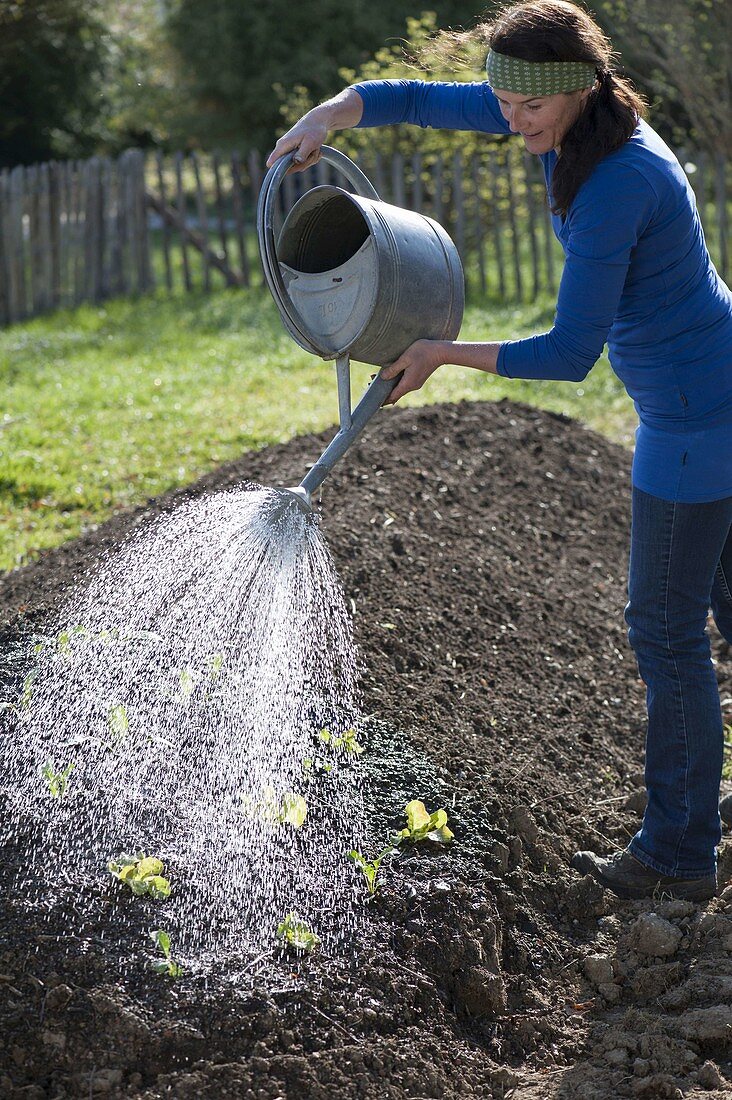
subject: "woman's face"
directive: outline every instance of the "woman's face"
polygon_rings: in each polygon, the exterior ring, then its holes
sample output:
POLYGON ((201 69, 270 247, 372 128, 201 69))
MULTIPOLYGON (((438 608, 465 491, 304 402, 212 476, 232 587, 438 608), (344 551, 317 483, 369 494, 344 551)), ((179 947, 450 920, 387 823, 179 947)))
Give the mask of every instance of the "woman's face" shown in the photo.
POLYGON ((564 136, 577 119, 591 90, 587 88, 569 93, 558 93, 537 97, 528 97, 494 88, 503 115, 513 132, 520 133, 529 152, 536 155, 545 154, 554 148, 558 153, 564 136))

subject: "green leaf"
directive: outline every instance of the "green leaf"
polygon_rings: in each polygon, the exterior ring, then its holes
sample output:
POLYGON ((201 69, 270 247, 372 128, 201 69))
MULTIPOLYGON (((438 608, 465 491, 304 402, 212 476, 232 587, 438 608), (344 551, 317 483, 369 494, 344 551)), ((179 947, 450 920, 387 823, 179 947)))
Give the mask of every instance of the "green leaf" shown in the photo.
POLYGON ((158 929, 159 930, 154 930, 149 933, 150 937, 156 945, 162 952, 166 959, 170 959, 170 936, 166 931, 158 929))
POLYGON ((184 698, 190 698, 195 688, 195 682, 193 674, 190 668, 186 668, 181 671, 179 675, 179 682, 181 693, 184 698))
POLYGON ((291 825, 296 829, 301 828, 305 820, 307 813, 307 802, 303 796, 288 791, 283 798, 283 809, 280 816, 280 821, 291 825))
POLYGON ((150 963, 151 968, 158 974, 174 978, 180 977, 183 972, 182 966, 171 956, 170 943, 170 936, 166 931, 160 929, 149 932, 150 937, 164 956, 164 960, 155 960, 150 963))
POLYGON ((366 881, 368 892, 372 896, 376 894, 377 890, 377 879, 381 863, 383 859, 395 851, 395 847, 391 844, 384 848, 373 861, 367 860, 361 853, 356 850, 352 850, 348 853, 349 857, 361 871, 366 881))
POLYGON ((169 880, 163 877, 164 864, 158 857, 146 857, 143 853, 137 853, 133 856, 122 855, 117 861, 110 861, 107 865, 109 872, 130 888, 133 893, 137 896, 148 894, 156 900, 166 899, 171 891, 169 880))
POLYGON ((401 830, 399 837, 414 843, 427 839, 437 843, 447 844, 455 837, 453 833, 447 826, 447 813, 443 808, 429 815, 423 802, 417 800, 413 800, 404 807, 407 818, 407 827, 401 830))
POLYGON ((291 911, 277 926, 277 935, 286 942, 287 946, 291 946, 298 952, 311 953, 320 942, 320 938, 312 931, 307 923, 299 917, 295 911, 291 911))
POLYGON ((224 658, 223 654, 218 654, 218 653, 209 658, 209 667, 211 678, 214 679, 218 678, 223 670, 224 664, 224 658))
POLYGON ((51 796, 55 798, 61 798, 65 795, 68 785, 68 780, 71 773, 75 766, 75 762, 72 762, 59 772, 54 771, 53 764, 49 761, 40 768, 40 774, 46 781, 51 796))
POLYGON ((33 686, 38 674, 37 670, 27 675, 24 679, 22 689, 20 701, 20 708, 21 712, 27 712, 31 704, 33 692, 33 686))
POLYGON ((344 734, 341 740, 346 752, 357 755, 362 754, 365 750, 363 746, 356 740, 356 729, 349 729, 344 734))
POLYGON ((287 791, 281 797, 272 785, 266 785, 262 790, 261 796, 257 798, 250 794, 240 793, 240 811, 250 817, 258 817, 272 824, 288 824, 297 829, 301 828, 307 814, 307 803, 304 797, 295 792, 287 791))
POLYGON ((118 703, 110 706, 107 717, 108 727, 111 734, 116 740, 123 740, 129 732, 129 720, 126 708, 123 704, 118 703))
POLYGON ((407 828, 411 834, 429 825, 430 820, 430 816, 427 812, 424 803, 418 800, 412 800, 405 806, 404 810, 407 816, 407 828))
POLYGON ((153 876, 145 880, 150 894, 156 900, 164 899, 170 896, 171 889, 169 881, 165 878, 161 876, 153 876))
POLYGON ((140 878, 144 878, 148 876, 159 876, 163 870, 163 862, 159 859, 155 857, 145 857, 137 862, 137 873, 140 878))

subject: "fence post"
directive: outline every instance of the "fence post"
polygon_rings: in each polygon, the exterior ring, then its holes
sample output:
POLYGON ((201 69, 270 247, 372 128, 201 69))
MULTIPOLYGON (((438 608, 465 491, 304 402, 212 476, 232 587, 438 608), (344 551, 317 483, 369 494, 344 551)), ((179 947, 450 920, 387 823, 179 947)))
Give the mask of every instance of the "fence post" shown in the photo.
POLYGON ((185 233, 186 217, 186 207, 183 176, 184 161, 182 152, 177 152, 174 159, 176 182, 176 206, 180 221, 181 229, 179 234, 184 278, 184 284, 186 291, 191 291, 192 287, 187 241, 185 233))
MULTIPOLYGON (((173 286, 170 248, 171 227, 166 220, 162 217, 162 239, 166 287, 171 291, 173 286)), ((167 199, 164 175, 164 167, 162 151, 156 150, 155 160, 158 184, 162 203, 167 205, 167 199)))
POLYGON ((52 285, 53 281, 52 270, 53 266, 52 255, 52 247, 50 177, 50 164, 44 163, 39 166, 38 219, 40 259, 39 267, 40 277, 40 292, 41 310, 45 312, 51 308, 53 300, 52 285))
POLYGON ((395 206, 404 207, 405 203, 404 159, 401 153, 395 152, 392 158, 392 201, 395 206))
POLYGON ((243 216, 243 192, 241 180, 241 161, 238 153, 233 152, 231 158, 232 192, 232 203, 242 276, 244 285, 250 286, 250 275, 243 216))
POLYGON ((422 154, 418 152, 412 156, 413 187, 412 198, 412 209, 416 212, 421 214, 423 210, 422 164, 422 154))
POLYGON ((514 276, 516 296, 520 301, 523 296, 523 281, 520 257, 520 245, 518 223, 516 216, 516 190, 514 184, 514 179, 510 147, 505 147, 505 168, 508 192, 508 215, 511 230, 514 276))
POLYGON ((16 321, 25 318, 31 311, 27 304, 27 288, 26 259, 24 243, 25 170, 21 165, 11 171, 9 192, 10 204, 10 237, 9 242, 11 275, 9 284, 11 307, 11 319, 16 321))
MULTIPOLYGON (((28 245, 30 262, 28 266, 29 280, 28 311, 31 316, 41 311, 41 262, 39 232, 38 164, 28 166, 25 175, 25 196, 28 214, 28 245)), ((25 228, 21 223, 21 233, 25 228)))
POLYGON ((726 183, 726 166, 725 159, 721 153, 716 157, 715 190, 716 207, 718 226, 719 254, 719 268, 722 278, 726 280, 728 272, 728 252, 727 233, 728 229, 726 183))
POLYGON ((464 270, 466 265, 465 238, 465 220, 462 165, 462 154, 457 150, 452 157, 452 202, 455 219, 455 242, 464 270))
POLYGON ((50 174, 49 181, 49 223, 50 245, 50 305, 54 310, 60 306, 63 294, 62 289, 61 247, 63 214, 63 185, 64 175, 62 162, 52 162, 49 167, 50 174))
POLYGON ((503 252, 503 248, 498 201, 498 175, 495 151, 491 151, 488 156, 490 168, 491 184, 491 197, 493 241, 498 273, 498 279, 499 293, 502 299, 506 299, 506 285, 503 252))
POLYGON ((139 248, 138 253, 139 273, 138 282, 139 290, 143 293, 154 288, 155 283, 151 259, 146 196, 145 163, 145 153, 141 150, 135 150, 134 167, 135 191, 135 203, 137 220, 139 248))
POLYGON ((84 200, 84 162, 75 161, 73 170, 74 180, 74 194, 73 273, 73 304, 78 304, 85 300, 84 289, 84 224, 83 220, 84 200))
MULTIPOLYGON (((248 156, 247 160, 247 164, 249 172, 250 184, 254 210, 256 211, 258 202, 259 194, 263 178, 263 174, 259 159, 259 154, 253 149, 248 156)), ((260 281, 260 285, 265 285, 265 279, 263 269, 260 262, 258 266, 260 281)))
POLYGON ((201 253, 204 291, 209 292, 211 287, 209 258, 208 253, 209 242, 208 235, 208 222, 205 202, 197 153, 193 151, 190 158, 194 173, 196 192, 196 207, 200 233, 204 247, 201 253))
POLYGON ((480 176, 478 156, 474 154, 471 160, 471 174, 473 193, 475 242, 478 264, 479 283, 481 294, 485 295, 487 291, 487 285, 483 236, 484 232, 481 209, 480 176))
POLYGON ((532 268, 532 300, 536 299, 540 290, 540 274, 534 189, 533 157, 528 152, 524 151, 523 156, 523 163, 531 254, 532 268))
MULTIPOLYGON (((0 325, 6 325, 10 323, 9 281, 10 277, 8 261, 10 256, 6 247, 1 247, 0 252, 0 325)), ((8 209, 9 187, 9 175, 7 170, 0 170, 0 242, 7 242, 9 238, 9 216, 8 209)))

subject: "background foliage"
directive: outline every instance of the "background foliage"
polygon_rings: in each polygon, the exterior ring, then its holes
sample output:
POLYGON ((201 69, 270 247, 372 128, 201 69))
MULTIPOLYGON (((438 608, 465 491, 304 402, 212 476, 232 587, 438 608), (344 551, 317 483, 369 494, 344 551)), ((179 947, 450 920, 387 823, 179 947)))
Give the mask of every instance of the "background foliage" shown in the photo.
MULTIPOLYGON (((0 166, 119 150, 131 146, 269 149, 287 122, 352 80, 386 76, 423 76, 425 69, 406 59, 438 27, 471 27, 481 13, 469 0, 437 0, 421 18, 408 0, 315 0, 297 6, 289 0, 209 0, 205 5, 196 0, 0 0, 0 166)), ((599 22, 610 34, 627 71, 652 101, 654 124, 675 144, 693 143, 728 155, 732 146, 732 4, 727 0, 598 0, 593 6, 599 22)), ((449 79, 481 79, 480 59, 476 56, 469 69, 443 71, 434 67, 427 75, 449 79)), ((404 130, 378 139, 386 153, 396 146, 408 153, 415 136, 404 130)), ((444 151, 455 139, 441 133, 432 140, 444 151)), ((496 4, 492 2, 482 16, 489 17, 496 4)), ((365 140, 355 135, 353 149, 365 140)))

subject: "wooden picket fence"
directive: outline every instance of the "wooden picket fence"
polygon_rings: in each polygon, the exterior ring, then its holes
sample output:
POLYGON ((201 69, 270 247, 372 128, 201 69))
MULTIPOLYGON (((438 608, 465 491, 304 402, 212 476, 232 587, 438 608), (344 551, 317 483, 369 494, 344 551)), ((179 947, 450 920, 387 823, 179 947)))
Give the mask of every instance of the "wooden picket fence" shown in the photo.
MULTIPOLYGON (((146 155, 131 149, 117 159, 97 157, 84 161, 54 162, 0 172, 0 326, 56 309, 164 288, 171 292, 263 284, 254 225, 254 208, 265 169, 259 154, 221 156, 205 154, 146 155)), ((533 300, 542 290, 556 291, 562 263, 561 251, 552 232, 540 162, 511 142, 496 142, 474 156, 425 154, 364 157, 359 163, 384 200, 425 213, 447 227, 462 257, 468 288, 498 300, 533 300)), ((728 209, 731 195, 728 164, 686 151, 682 157, 694 189, 712 254, 723 277, 729 276, 728 209)), ((278 212, 282 219, 300 195, 316 184, 345 182, 323 161, 308 172, 284 177, 278 212)))

